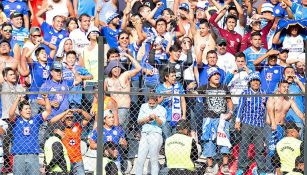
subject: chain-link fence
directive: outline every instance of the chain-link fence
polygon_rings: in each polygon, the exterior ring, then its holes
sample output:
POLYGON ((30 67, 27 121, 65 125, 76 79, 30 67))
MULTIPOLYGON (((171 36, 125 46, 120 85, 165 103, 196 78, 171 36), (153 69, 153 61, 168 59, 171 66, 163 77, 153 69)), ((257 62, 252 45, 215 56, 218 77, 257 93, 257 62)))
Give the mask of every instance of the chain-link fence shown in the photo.
MULTIPOLYGON (((301 149, 304 130, 303 114, 298 111, 301 107, 298 100, 303 100, 302 94, 294 94, 291 98, 285 94, 268 95, 246 90, 243 95, 231 96, 223 86, 212 88, 205 86, 197 90, 181 91, 177 84, 168 87, 166 83, 156 87, 154 92, 145 93, 139 92, 107 92, 104 98, 104 110, 98 108, 98 93, 97 86, 93 84, 91 91, 66 91, 64 84, 46 86, 45 92, 26 93, 18 93, 18 87, 11 85, 12 91, 5 91, 5 86, 2 87, 2 116, 1 125, 3 156, 2 173, 25 174, 92 174, 96 173, 97 158, 101 156, 103 174, 164 174, 239 174, 242 170, 245 174, 289 172, 294 168, 299 169, 303 162, 301 149), (97 127, 98 111, 103 111, 103 141, 104 145, 97 144, 98 134, 97 127), (103 152, 96 152, 98 148, 103 146, 103 152), (275 118, 275 123, 270 120, 275 118)), ((278 90, 282 92, 282 84, 289 84, 281 81, 278 90)))

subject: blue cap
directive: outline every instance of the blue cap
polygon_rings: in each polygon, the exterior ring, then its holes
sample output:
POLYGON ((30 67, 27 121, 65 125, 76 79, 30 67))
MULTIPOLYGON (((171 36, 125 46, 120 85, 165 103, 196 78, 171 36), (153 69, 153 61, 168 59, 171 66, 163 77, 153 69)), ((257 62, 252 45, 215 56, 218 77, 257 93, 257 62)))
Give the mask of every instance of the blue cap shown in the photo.
POLYGON ((261 81, 260 77, 258 73, 253 73, 249 74, 249 82, 253 80, 257 80, 261 81))
POLYGON ((212 67, 208 69, 207 71, 208 77, 208 81, 213 75, 218 74, 220 75, 220 73, 216 67, 212 67))
POLYGON ((289 53, 289 49, 285 48, 280 48, 278 49, 280 53, 286 52, 289 53))
POLYGON ((111 11, 108 11, 108 13, 107 11, 105 15, 107 24, 108 24, 115 18, 119 16, 119 14, 115 12, 111 11))
POLYGON ((182 3, 179 5, 179 9, 183 9, 184 10, 189 11, 189 7, 188 3, 182 3))
POLYGON ((62 70, 62 66, 61 62, 57 61, 54 61, 50 69, 51 70, 62 70))

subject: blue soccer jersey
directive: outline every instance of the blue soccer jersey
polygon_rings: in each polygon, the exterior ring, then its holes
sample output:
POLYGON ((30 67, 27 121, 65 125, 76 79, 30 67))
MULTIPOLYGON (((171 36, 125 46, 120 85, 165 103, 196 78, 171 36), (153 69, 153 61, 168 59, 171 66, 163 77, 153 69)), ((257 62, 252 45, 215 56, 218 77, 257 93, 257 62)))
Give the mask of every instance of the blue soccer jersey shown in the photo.
POLYGON ((266 92, 270 94, 274 93, 275 88, 278 83, 282 78, 283 70, 284 68, 278 65, 273 66, 265 65, 263 69, 260 71, 261 83, 261 88, 266 91, 266 92))

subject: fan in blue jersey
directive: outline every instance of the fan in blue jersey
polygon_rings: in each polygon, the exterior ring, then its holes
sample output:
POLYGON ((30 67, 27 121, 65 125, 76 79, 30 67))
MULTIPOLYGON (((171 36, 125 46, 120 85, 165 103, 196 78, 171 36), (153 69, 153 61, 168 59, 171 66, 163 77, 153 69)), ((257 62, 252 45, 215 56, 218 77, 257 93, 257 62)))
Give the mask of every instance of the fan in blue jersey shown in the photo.
POLYGON ((26 39, 28 38, 29 34, 29 29, 24 27, 23 28, 23 23, 26 22, 23 17, 24 15, 20 13, 16 12, 15 12, 10 15, 11 23, 13 27, 12 35, 12 39, 17 43, 18 43, 21 48, 24 46, 25 40, 26 39))
MULTIPOLYGON (((173 134, 175 133, 176 126, 177 122, 181 119, 186 119, 186 101, 184 96, 163 96, 165 95, 158 97, 158 102, 166 109, 167 113, 166 117, 166 121, 162 128, 163 134, 165 139, 169 137, 173 134)), ((176 71, 174 67, 168 67, 164 68, 163 73, 161 76, 163 80, 163 84, 162 82, 156 89, 156 93, 165 94, 184 94, 184 90, 182 85, 178 82, 176 80, 176 71)))
MULTIPOLYGON (((49 10, 50 6, 48 6, 45 8, 40 10, 36 15, 36 17, 38 21, 41 26, 41 30, 43 31, 44 35, 44 40, 54 45, 58 48, 60 43, 62 39, 68 36, 68 32, 64 29, 64 20, 63 16, 57 15, 53 17, 52 25, 49 25, 42 17, 43 14, 49 10)), ((49 55, 50 50, 49 48, 45 46, 46 51, 49 55)))
POLYGON ((47 120, 48 117, 51 113, 51 107, 50 102, 47 95, 42 95, 42 100, 45 104, 46 109, 42 113, 35 115, 31 115, 31 107, 28 101, 24 100, 20 94, 11 107, 9 113, 10 121, 14 122, 13 129, 12 133, 14 138, 12 144, 11 152, 14 156, 14 162, 13 169, 14 167, 13 173, 17 175, 35 175, 40 174, 39 169, 40 169, 39 160, 40 147, 39 146, 39 129, 43 122, 47 120), (18 106, 18 108, 20 115, 17 116, 15 112, 18 106), (23 166, 25 168, 19 168, 23 166))
POLYGON ((116 13, 111 11, 107 11, 105 15, 107 20, 107 26, 103 27, 102 30, 102 34, 105 36, 107 43, 110 47, 111 48, 117 48, 118 46, 117 40, 118 36, 118 35, 122 30, 121 24, 119 16, 120 15, 116 13))
POLYGON ((264 59, 267 57, 264 57, 264 56, 267 51, 268 50, 263 47, 262 48, 261 33, 259 32, 255 32, 251 34, 251 42, 252 46, 243 51, 246 57, 247 65, 248 68, 252 71, 259 71, 264 64, 265 63, 264 59))
POLYGON ((282 79, 282 75, 283 71, 284 68, 277 64, 277 55, 270 55, 268 58, 268 64, 264 65, 260 72, 261 84, 261 88, 267 92, 267 93, 271 94, 273 93, 278 82, 282 79))

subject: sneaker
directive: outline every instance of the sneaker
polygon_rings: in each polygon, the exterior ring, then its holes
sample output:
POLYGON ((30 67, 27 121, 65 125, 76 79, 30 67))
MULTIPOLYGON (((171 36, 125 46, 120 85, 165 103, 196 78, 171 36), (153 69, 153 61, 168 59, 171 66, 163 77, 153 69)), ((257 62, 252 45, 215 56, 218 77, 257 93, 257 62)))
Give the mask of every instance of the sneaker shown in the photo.
POLYGON ((221 169, 221 173, 225 175, 230 175, 231 173, 229 169, 228 165, 223 165, 221 169))
POLYGON ((214 173, 212 172, 214 172, 212 167, 210 167, 208 166, 205 171, 205 175, 213 175, 214 173))
POLYGON ((242 169, 238 169, 235 175, 243 175, 243 173, 244 173, 242 169))

